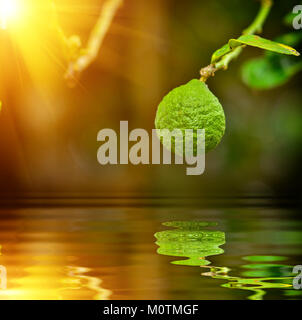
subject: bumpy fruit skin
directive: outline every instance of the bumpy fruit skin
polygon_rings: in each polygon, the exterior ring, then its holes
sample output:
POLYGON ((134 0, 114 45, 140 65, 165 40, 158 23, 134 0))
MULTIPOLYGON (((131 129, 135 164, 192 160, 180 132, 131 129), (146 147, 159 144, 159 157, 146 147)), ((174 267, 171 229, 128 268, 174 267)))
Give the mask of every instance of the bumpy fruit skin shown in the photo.
MULTIPOLYGON (((224 111, 217 97, 210 91, 205 83, 196 79, 195 79, 184 85, 183 85, 173 90, 165 96, 159 105, 155 121, 156 129, 167 129, 171 131, 175 129, 179 129, 183 130, 188 129, 205 129, 205 151, 207 152, 215 148, 221 140, 225 132, 225 116, 224 111)), ((197 140, 194 139, 194 149, 196 149, 197 144, 197 140)))

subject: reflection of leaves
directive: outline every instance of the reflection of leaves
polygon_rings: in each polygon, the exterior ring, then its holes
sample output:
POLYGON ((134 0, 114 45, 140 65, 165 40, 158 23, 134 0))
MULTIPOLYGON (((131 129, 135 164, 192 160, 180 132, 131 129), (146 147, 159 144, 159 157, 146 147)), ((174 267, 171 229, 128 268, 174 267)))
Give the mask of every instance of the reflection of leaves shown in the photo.
POLYGON ((164 255, 190 258, 186 260, 177 261, 171 262, 174 264, 192 266, 200 266, 210 264, 204 258, 208 256, 221 254, 225 251, 218 247, 225 243, 225 236, 224 232, 219 231, 203 230, 204 227, 213 225, 213 223, 209 223, 194 221, 189 221, 185 222, 174 222, 164 223, 165 226, 172 226, 178 228, 174 230, 168 230, 156 233, 155 236, 157 240, 156 244, 159 246, 158 253, 164 255))
POLYGON ((287 257, 281 256, 272 256, 264 255, 262 256, 251 256, 243 257, 243 260, 254 262, 269 262, 284 261, 288 259, 287 257))
MULTIPOLYGON (((215 279, 225 280, 228 281, 220 286, 231 289, 237 289, 251 291, 254 293, 247 298, 251 300, 262 300, 268 289, 278 289, 291 290, 293 286, 293 280, 294 276, 292 273, 292 266, 279 264, 267 263, 256 263, 241 266, 245 271, 241 272, 241 276, 231 276, 227 274, 231 269, 218 267, 204 267, 206 268, 210 268, 210 272, 203 273, 204 276, 209 276, 215 279)), ((249 256, 242 258, 247 261, 260 262, 273 262, 287 259, 286 257, 274 256, 249 256)))
MULTIPOLYGON (((251 60, 244 64, 241 72, 243 81, 249 86, 256 89, 270 89, 284 84, 293 76, 302 69, 302 60, 295 57, 283 56, 269 52, 264 57, 251 60)), ((278 38, 278 41, 291 45, 295 45, 301 44, 302 40, 302 32, 295 32, 288 34, 284 35, 278 38)))
POLYGON ((241 275, 247 277, 276 277, 274 278, 280 277, 280 278, 284 277, 288 277, 290 278, 285 280, 291 280, 294 276, 292 272, 293 268, 293 267, 288 265, 274 264, 251 264, 249 265, 244 265, 243 268, 248 269, 250 269, 248 271, 244 271, 241 275))

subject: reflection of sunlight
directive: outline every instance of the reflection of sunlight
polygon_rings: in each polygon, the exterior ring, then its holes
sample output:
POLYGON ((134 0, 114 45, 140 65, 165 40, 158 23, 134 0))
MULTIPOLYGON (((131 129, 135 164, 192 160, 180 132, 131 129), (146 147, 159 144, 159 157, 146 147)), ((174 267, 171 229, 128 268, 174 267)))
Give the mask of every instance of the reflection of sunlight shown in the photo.
POLYGON ((102 280, 92 276, 83 275, 90 269, 78 267, 69 267, 63 272, 64 267, 45 265, 40 266, 36 265, 23 270, 28 274, 20 278, 19 276, 11 277, 7 290, 0 291, 0 298, 3 299, 26 300, 79 300, 83 299, 96 300, 107 300, 111 294, 111 291, 101 288, 102 280))
MULTIPOLYGON (((46 256, 20 256, 19 259, 23 260, 34 260, 36 263, 28 267, 22 267, 22 269, 15 264, 7 266, 10 271, 10 278, 7 280, 7 271, 5 267, 0 265, 0 299, 3 300, 11 299, 16 300, 76 300, 86 299, 93 300, 106 300, 111 296, 111 291, 101 288, 102 280, 87 274, 91 269, 82 267, 72 266, 64 266, 64 262, 60 257, 46 256)), ((1 255, 1 245, 0 247, 0 257, 1 255)))
POLYGON ((1 265, 0 266, 0 290, 6 290, 7 286, 7 272, 5 267, 1 265))
MULTIPOLYGON (((7 286, 7 271, 5 266, 0 265, 0 290, 6 290, 7 286)), ((0 256, 2 255, 1 251, 2 247, 0 244, 0 256)))
POLYGON ((91 290, 93 295, 91 299, 96 300, 108 300, 108 299, 112 293, 110 290, 104 289, 101 286, 102 280, 98 278, 92 276, 84 275, 91 271, 89 268, 79 267, 73 266, 69 266, 67 267, 68 271, 67 273, 69 277, 75 280, 74 282, 73 280, 73 285, 61 291, 70 289, 74 290, 87 288, 87 289, 91 290))

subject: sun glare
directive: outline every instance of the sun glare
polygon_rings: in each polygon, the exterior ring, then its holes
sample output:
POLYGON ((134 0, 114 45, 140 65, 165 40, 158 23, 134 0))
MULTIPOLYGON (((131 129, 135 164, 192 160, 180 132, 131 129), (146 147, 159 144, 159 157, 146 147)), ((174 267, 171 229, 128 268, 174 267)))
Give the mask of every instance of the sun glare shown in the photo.
POLYGON ((6 29, 9 22, 10 21, 16 18, 18 14, 18 1, 16 0, 0 0, 0 26, 2 29, 6 29))

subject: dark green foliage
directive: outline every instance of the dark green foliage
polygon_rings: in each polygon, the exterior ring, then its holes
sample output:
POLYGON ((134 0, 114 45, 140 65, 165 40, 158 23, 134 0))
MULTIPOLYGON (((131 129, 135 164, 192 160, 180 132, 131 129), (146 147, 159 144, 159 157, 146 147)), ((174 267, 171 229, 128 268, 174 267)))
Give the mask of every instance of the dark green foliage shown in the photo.
MULTIPOLYGON (((283 85, 302 69, 302 58, 300 57, 285 56, 270 52, 267 52, 263 57, 250 60, 243 65, 241 71, 242 80, 250 87, 255 89, 262 90, 271 89, 283 85)), ((276 41, 283 43, 290 46, 301 47, 302 41, 302 32, 300 31, 289 33, 277 38, 276 41)))

